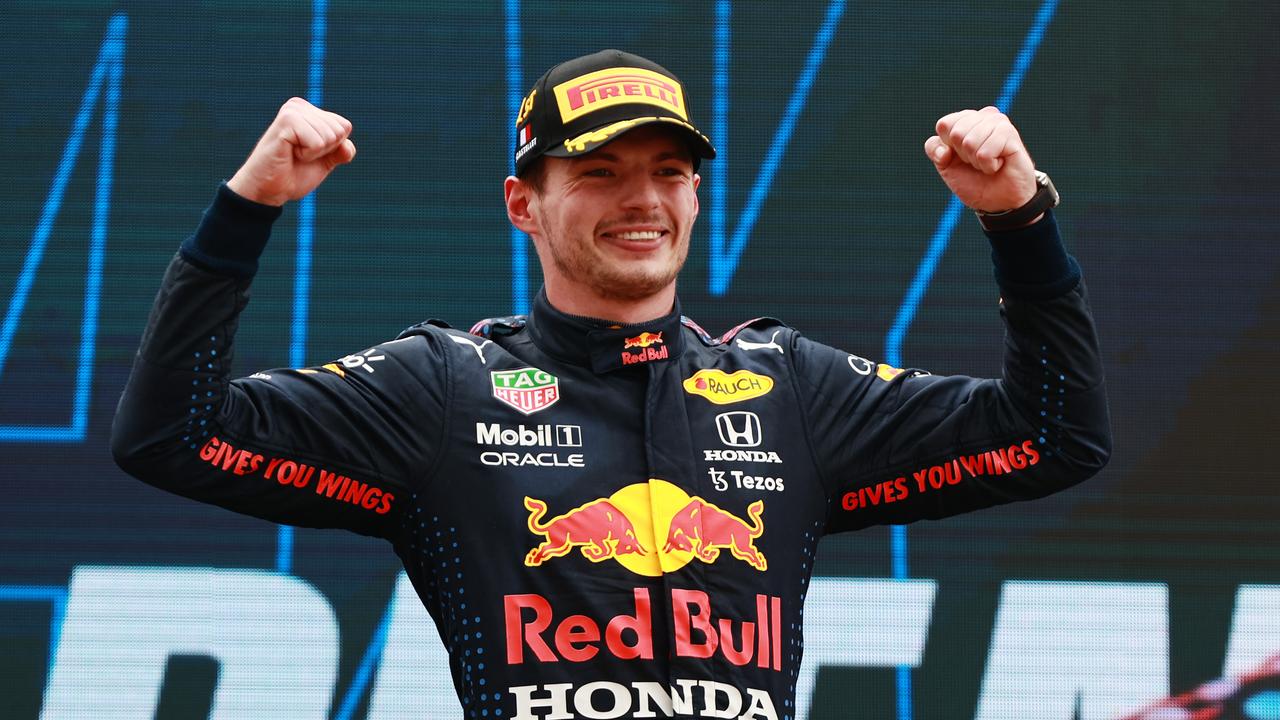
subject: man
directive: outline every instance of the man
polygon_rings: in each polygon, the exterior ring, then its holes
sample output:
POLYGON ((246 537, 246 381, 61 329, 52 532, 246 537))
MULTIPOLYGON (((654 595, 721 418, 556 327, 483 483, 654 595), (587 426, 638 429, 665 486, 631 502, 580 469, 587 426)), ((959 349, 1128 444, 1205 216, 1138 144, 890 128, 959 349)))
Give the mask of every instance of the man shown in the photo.
POLYGON ((352 530, 390 540, 448 648, 456 688, 467 717, 539 718, 691 716, 789 718, 801 656, 801 608, 818 539, 826 533, 945 516, 1053 492, 1092 476, 1106 461, 1110 443, 1100 363, 1078 268, 1061 246, 1050 211, 1057 194, 1035 169, 1012 124, 993 108, 946 115, 924 147, 946 183, 989 226, 1008 333, 1003 381, 906 372, 809 341, 773 319, 752 320, 715 339, 680 314, 674 288, 698 210, 696 169, 715 152, 690 119, 684 90, 674 75, 647 59, 606 50, 560 64, 543 75, 523 102, 517 121, 516 176, 505 179, 507 215, 537 246, 546 282, 529 316, 487 320, 466 334, 433 321, 412 327, 397 339, 326 365, 226 380, 237 316, 278 207, 309 192, 355 154, 349 121, 296 99, 287 102, 243 166, 223 188, 167 272, 116 419, 112 450, 125 470, 167 490, 277 522, 352 530))

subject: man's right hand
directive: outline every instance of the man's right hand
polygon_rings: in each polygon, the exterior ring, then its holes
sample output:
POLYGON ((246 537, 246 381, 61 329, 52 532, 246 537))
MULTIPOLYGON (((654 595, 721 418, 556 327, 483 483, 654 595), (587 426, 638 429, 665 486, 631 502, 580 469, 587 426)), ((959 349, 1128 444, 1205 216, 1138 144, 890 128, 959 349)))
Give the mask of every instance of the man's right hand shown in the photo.
POLYGON ((336 166, 350 162, 355 157, 356 149, 349 137, 353 126, 345 117, 318 108, 301 98, 293 97, 285 103, 246 161, 226 185, 238 195, 262 204, 281 206, 287 201, 301 198, 316 188, 336 166))

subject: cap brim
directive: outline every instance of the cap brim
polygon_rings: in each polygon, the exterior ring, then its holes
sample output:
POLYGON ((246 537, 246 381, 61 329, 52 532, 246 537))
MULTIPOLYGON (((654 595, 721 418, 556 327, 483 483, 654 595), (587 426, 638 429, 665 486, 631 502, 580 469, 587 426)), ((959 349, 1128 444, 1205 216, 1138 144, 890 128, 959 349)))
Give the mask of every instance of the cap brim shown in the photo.
POLYGON ((715 159, 716 152, 709 139, 690 123, 677 118, 662 116, 644 116, 617 121, 587 131, 556 146, 546 149, 543 154, 555 157, 574 157, 591 152, 617 139, 626 133, 639 127, 656 123, 667 123, 683 131, 695 158, 708 159, 715 159))

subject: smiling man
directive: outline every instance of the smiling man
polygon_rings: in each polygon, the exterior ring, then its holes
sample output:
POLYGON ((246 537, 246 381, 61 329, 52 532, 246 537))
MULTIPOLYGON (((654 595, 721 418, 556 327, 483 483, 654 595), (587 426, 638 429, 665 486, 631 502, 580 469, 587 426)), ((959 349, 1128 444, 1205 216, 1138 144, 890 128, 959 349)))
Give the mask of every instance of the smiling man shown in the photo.
POLYGON ((1095 474, 1109 458, 1110 442, 1102 369, 1078 266, 1062 247, 1051 212, 1058 198, 1046 175, 1037 172, 1013 125, 993 107, 941 117, 924 150, 948 186, 977 213, 991 241, 1007 334, 1003 380, 985 380, 898 369, 808 340, 778 321, 757 318, 714 338, 680 313, 675 287, 698 212, 699 165, 715 151, 693 122, 684 88, 673 74, 645 58, 612 49, 561 63, 539 78, 516 118, 516 175, 505 180, 506 214, 537 246, 546 283, 528 315, 483 320, 465 334, 434 320, 411 327, 398 338, 317 367, 274 370, 231 381, 228 372, 237 319, 279 207, 308 193, 356 154, 348 120, 298 99, 287 102, 237 174, 224 186, 167 271, 113 426, 112 448, 119 465, 149 484, 279 523, 348 529, 389 540, 448 648, 455 685, 466 717, 543 718, 697 717, 790 719, 802 648, 801 613, 817 542, 824 534, 947 516, 1056 492, 1095 474))
POLYGON ((555 306, 570 313, 637 323, 667 313, 675 302, 675 280, 687 256, 692 228, 699 207, 696 192, 700 179, 693 171, 693 157, 678 133, 662 126, 634 129, 601 149, 565 160, 543 159, 544 165, 526 172, 543 174, 538 180, 523 181, 513 177, 506 180, 508 214, 512 224, 530 235, 541 257, 546 259, 544 277, 546 291, 555 306))

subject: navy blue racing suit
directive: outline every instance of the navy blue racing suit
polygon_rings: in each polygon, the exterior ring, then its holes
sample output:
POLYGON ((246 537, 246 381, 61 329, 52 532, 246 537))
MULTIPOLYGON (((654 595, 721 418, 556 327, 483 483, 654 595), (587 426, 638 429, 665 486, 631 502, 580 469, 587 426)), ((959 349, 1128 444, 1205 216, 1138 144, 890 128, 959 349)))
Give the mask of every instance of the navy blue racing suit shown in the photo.
POLYGON ((802 648, 801 612, 818 540, 828 533, 938 518, 1060 491, 1096 473, 1107 462, 1110 440, 1102 367, 1079 268, 1062 247, 1051 215, 1030 228, 991 235, 1006 331, 1003 379, 985 380, 896 369, 807 339, 779 321, 754 319, 715 339, 678 311, 644 324, 622 325, 563 314, 540 294, 528 315, 483 321, 466 333, 433 320, 410 328, 397 338, 316 367, 271 370, 229 380, 236 323, 277 209, 251 203, 223 187, 166 272, 113 425, 112 452, 125 471, 164 490, 265 519, 298 526, 343 528, 388 539, 438 628, 465 716, 519 718, 708 716, 789 719, 802 648))

